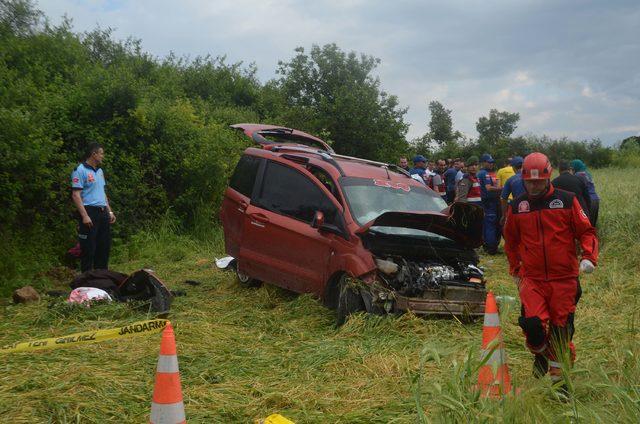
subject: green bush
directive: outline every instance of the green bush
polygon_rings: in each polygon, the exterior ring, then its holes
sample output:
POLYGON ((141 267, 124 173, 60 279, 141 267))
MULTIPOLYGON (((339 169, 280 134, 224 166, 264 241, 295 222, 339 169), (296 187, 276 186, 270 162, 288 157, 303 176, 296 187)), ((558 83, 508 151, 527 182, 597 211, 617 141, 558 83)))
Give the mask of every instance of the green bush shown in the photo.
POLYGON ((134 233, 155 222, 169 210, 185 228, 193 227, 195 218, 209 222, 216 218, 224 187, 237 158, 248 143, 228 127, 231 122, 260 120, 262 107, 257 102, 261 88, 254 76, 255 69, 225 64, 223 59, 199 58, 191 62, 171 57, 161 62, 141 52, 138 41, 114 42, 108 29, 82 34, 73 33, 68 21, 57 27, 50 27, 28 1, 8 1, 1 4, 0 25, 0 151, 0 247, 1 251, 0 286, 6 291, 27 275, 58 261, 75 241, 74 209, 70 199, 70 176, 89 140, 104 144, 106 155, 104 166, 108 194, 119 221, 113 228, 115 238, 127 239, 134 233))
POLYGON ((619 168, 640 168, 640 144, 634 144, 628 143, 627 145, 622 147, 617 151, 613 155, 612 165, 619 168))

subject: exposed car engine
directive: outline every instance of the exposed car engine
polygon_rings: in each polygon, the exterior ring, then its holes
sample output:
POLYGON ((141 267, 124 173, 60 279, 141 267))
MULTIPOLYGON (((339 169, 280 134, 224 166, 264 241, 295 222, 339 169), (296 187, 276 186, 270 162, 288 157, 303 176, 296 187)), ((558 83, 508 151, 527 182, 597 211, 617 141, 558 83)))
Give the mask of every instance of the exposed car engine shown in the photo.
POLYGON ((442 289, 448 286, 477 287, 477 285, 484 282, 484 273, 482 269, 470 263, 459 262, 454 266, 432 261, 419 262, 413 261, 408 261, 403 258, 388 258, 386 259, 376 259, 376 263, 380 271, 379 276, 385 283, 399 293, 406 296, 419 296, 426 290, 442 289))

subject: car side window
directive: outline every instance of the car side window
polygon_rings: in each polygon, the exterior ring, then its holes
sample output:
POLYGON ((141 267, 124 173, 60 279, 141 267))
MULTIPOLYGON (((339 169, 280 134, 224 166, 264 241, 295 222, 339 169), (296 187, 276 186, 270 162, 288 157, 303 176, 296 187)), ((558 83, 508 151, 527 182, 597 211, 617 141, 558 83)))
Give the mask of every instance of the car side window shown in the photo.
POLYGON ((325 223, 334 224, 336 220, 337 210, 335 206, 313 182, 298 171, 284 165, 269 161, 267 167, 258 201, 261 207, 308 223, 312 222, 316 211, 323 211, 325 219, 325 223))
POLYGON ((307 169, 319 180, 336 199, 340 203, 342 203, 340 196, 335 183, 329 174, 325 171, 315 166, 310 165, 307 169))
POLYGON ((256 157, 248 155, 243 155, 240 159, 230 180, 230 187, 242 194, 248 197, 251 197, 256 177, 259 167, 260 159, 256 157))

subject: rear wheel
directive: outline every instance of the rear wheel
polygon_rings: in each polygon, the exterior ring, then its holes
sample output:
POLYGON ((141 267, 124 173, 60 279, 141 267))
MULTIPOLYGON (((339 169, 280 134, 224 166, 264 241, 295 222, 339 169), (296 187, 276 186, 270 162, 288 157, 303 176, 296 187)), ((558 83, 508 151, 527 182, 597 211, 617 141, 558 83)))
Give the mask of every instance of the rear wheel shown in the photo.
POLYGON ((247 275, 239 271, 237 261, 234 264, 234 268, 238 282, 241 286, 248 287, 260 287, 262 282, 258 280, 250 277, 247 275))
POLYGON ((336 311, 336 323, 338 327, 344 324, 349 316, 358 312, 366 311, 366 306, 358 288, 350 284, 348 276, 345 274, 341 276, 337 289, 339 290, 338 295, 338 299, 336 311))

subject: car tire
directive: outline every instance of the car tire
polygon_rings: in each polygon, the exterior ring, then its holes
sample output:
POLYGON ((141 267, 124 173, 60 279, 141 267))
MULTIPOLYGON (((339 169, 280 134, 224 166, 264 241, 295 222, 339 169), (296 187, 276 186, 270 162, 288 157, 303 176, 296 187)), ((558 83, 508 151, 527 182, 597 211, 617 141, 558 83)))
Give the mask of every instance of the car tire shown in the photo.
POLYGON ((260 287, 262 283, 258 280, 250 277, 248 275, 244 274, 238 270, 237 262, 235 262, 234 267, 236 278, 238 282, 241 286, 251 288, 255 288, 260 287))
POLYGON ((344 324, 349 316, 358 312, 366 311, 366 306, 362 297, 358 289, 347 285, 347 276, 345 273, 340 279, 338 286, 338 299, 336 311, 336 325, 340 326, 344 324))

